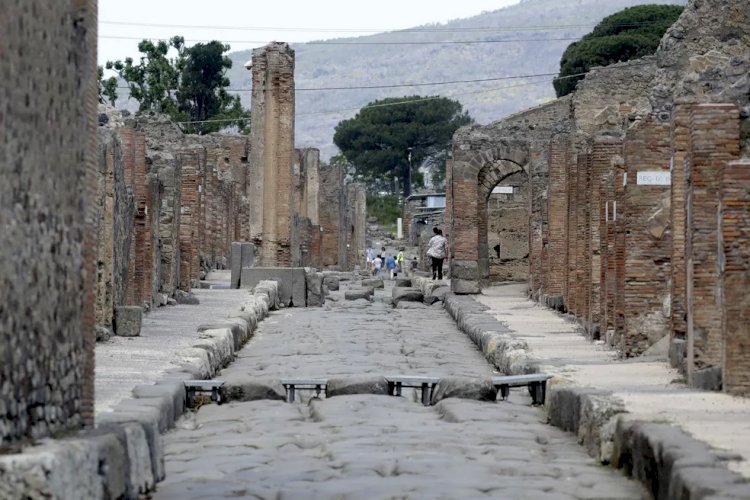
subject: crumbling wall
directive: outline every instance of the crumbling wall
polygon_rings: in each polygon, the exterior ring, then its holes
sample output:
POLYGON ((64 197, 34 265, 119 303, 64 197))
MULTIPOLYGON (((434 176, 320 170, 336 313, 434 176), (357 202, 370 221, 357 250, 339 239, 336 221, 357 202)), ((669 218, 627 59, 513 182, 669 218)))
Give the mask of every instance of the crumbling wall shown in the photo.
POLYGON ((321 266, 331 266, 342 265, 340 257, 340 246, 341 234, 343 226, 342 209, 345 205, 346 192, 343 192, 344 174, 343 166, 335 165, 324 165, 320 171, 319 205, 318 210, 320 227, 322 231, 321 250, 321 266))
POLYGON ((671 115, 677 102, 712 103, 732 103, 745 110, 741 117, 741 152, 743 156, 750 156, 750 114, 746 109, 750 104, 750 17, 750 3, 740 0, 693 0, 688 2, 682 14, 665 35, 656 54, 658 69, 655 84, 649 95, 654 111, 658 114, 671 115))
POLYGON ((11 0, 3 4, 4 15, 0 16, 0 72, 3 76, 0 104, 0 223, 0 343, 3 347, 0 359, 0 448, 24 439, 39 439, 93 422, 94 291, 96 284, 96 209, 93 201, 97 194, 96 134, 96 2, 62 0, 51 3, 34 0, 11 0))
POLYGON ((129 254, 131 248, 133 221, 135 208, 132 190, 125 185, 121 139, 113 128, 99 128, 98 133, 99 142, 98 155, 98 189, 94 203, 98 209, 97 226, 97 282, 95 307, 96 325, 111 330, 113 325, 114 308, 124 304, 128 270, 129 254))

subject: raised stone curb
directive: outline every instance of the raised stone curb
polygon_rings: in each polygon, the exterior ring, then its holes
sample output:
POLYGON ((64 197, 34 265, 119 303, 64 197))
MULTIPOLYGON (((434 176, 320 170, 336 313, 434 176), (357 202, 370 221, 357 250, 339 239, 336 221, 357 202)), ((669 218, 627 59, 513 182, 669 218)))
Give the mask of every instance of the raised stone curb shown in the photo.
MULTIPOLYGON (((248 296, 243 309, 229 318, 199 327, 200 337, 193 346, 176 354, 183 360, 183 366, 177 371, 167 372, 164 377, 153 385, 140 385, 133 388, 133 398, 121 401, 114 412, 105 412, 96 416, 97 429, 81 432, 67 438, 43 441, 41 445, 31 446, 16 454, 0 455, 0 498, 48 498, 55 499, 84 498, 112 498, 139 499, 153 491, 157 483, 165 478, 164 453, 161 433, 173 428, 186 409, 184 381, 193 378, 209 378, 233 360, 236 353, 251 336, 260 321, 278 306, 278 284, 274 281, 259 283, 253 294, 248 296)), ((283 392, 276 391, 277 397, 283 400, 283 392)))
MULTIPOLYGON (((750 499, 750 481, 728 469, 725 462, 733 457, 727 457, 672 425, 639 421, 630 416, 623 402, 607 391, 592 388, 569 385, 562 379, 555 377, 549 382, 545 408, 551 424, 577 435, 579 444, 585 447, 590 455, 601 462, 623 470, 643 484, 655 498, 672 500, 713 499, 750 499)), ((540 362, 532 356, 526 343, 514 337, 513 332, 486 312, 487 308, 470 297, 450 294, 445 297, 444 306, 459 326, 481 349, 489 361, 504 373, 509 375, 538 372, 540 362)))
POLYGON ((535 373, 539 372, 539 362, 530 355, 528 345, 525 341, 515 338, 507 327, 498 321, 491 315, 485 312, 487 308, 468 296, 446 294, 444 300, 444 308, 456 322, 460 330, 467 334, 476 345, 481 349, 487 360, 501 372, 508 375, 535 373))

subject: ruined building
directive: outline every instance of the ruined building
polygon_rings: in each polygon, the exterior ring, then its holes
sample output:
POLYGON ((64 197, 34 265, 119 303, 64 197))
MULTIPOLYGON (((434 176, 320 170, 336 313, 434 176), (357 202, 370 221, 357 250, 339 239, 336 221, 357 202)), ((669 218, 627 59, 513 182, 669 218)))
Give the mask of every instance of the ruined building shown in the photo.
POLYGON ((250 144, 250 155, 246 181, 246 190, 249 206, 249 240, 257 247, 256 265, 262 267, 334 266, 346 270, 363 264, 365 240, 365 198, 363 186, 347 185, 343 170, 333 167, 321 168, 319 150, 312 148, 294 149, 294 121, 295 105, 294 82, 294 51, 285 43, 272 43, 253 51, 252 64, 252 98, 250 144))
POLYGON ((244 194, 248 152, 247 137, 227 135, 188 136, 163 117, 153 116, 123 117, 119 112, 102 108, 100 116, 97 190, 93 202, 97 215, 97 272, 96 323, 98 327, 120 334, 128 334, 118 330, 116 316, 128 307, 137 307, 146 310, 164 304, 171 298, 183 299, 209 269, 226 268, 231 242, 242 239, 247 232, 247 202, 244 194))
POLYGON ((534 298, 574 314, 591 337, 604 339, 627 356, 638 356, 658 342, 670 342, 672 362, 685 371, 690 385, 750 394, 750 334, 746 319, 748 239, 747 159, 750 155, 750 98, 750 4, 743 0, 690 1, 680 19, 667 31, 655 56, 592 70, 573 94, 489 125, 463 128, 454 136, 453 157, 447 168, 446 226, 450 228, 452 286, 456 293, 476 293, 491 277, 491 247, 488 237, 488 200, 493 189, 513 179, 525 179, 528 184, 529 287, 534 298))

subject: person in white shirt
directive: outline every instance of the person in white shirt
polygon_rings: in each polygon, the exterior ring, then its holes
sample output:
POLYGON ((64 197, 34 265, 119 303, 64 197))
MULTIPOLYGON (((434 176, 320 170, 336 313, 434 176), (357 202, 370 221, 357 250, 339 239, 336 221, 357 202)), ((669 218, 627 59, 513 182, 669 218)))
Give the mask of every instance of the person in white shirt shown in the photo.
POLYGON ((378 276, 380 276, 383 261, 382 260, 380 255, 377 255, 373 261, 373 275, 377 277, 378 276))
POLYGON ((443 236, 441 230, 436 227, 433 230, 434 236, 429 240, 427 254, 431 259, 432 263, 432 278, 433 280, 437 279, 442 280, 442 270, 443 262, 447 254, 447 241, 443 236))

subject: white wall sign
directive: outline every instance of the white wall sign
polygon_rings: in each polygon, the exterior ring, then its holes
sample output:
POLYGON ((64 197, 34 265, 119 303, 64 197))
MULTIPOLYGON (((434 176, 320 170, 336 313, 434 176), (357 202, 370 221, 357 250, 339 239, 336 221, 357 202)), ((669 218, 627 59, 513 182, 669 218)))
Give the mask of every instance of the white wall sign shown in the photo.
POLYGON ((648 185, 671 186, 671 173, 668 171, 639 171, 637 174, 637 185, 648 185))
POLYGON ((514 190, 514 186, 498 186, 493 189, 492 194, 513 194, 514 190))

